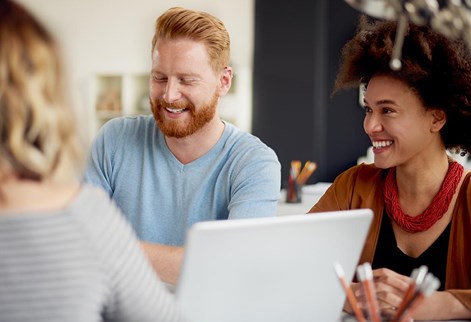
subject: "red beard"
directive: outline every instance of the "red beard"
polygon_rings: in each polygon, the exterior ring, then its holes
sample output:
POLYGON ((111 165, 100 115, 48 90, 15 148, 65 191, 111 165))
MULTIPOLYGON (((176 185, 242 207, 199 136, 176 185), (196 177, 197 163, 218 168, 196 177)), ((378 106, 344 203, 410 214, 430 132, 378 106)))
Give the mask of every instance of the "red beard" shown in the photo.
POLYGON ((201 107, 197 110, 193 104, 189 103, 183 103, 179 102, 170 104, 161 99, 150 100, 151 108, 155 120, 157 125, 164 134, 164 135, 168 137, 183 138, 193 134, 212 120, 216 111, 218 96, 215 94, 209 102, 201 107), (163 115, 166 112, 162 111, 167 107, 179 109, 186 109, 185 113, 190 113, 192 118, 188 121, 184 121, 165 118, 163 115))

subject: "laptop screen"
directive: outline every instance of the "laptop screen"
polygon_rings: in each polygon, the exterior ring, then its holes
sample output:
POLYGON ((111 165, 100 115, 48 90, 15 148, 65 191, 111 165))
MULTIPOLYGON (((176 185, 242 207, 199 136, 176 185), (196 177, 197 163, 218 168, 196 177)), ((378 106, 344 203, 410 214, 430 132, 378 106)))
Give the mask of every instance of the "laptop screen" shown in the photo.
POLYGON ((347 280, 352 279, 372 218, 372 212, 368 209, 361 209, 310 214, 305 214, 276 217, 204 222, 197 223, 189 231, 182 271, 176 290, 177 302, 190 320, 196 322, 235 322, 248 321, 252 322, 321 321, 338 321, 341 314, 345 296, 332 265, 336 262, 340 263, 344 269, 347 280))

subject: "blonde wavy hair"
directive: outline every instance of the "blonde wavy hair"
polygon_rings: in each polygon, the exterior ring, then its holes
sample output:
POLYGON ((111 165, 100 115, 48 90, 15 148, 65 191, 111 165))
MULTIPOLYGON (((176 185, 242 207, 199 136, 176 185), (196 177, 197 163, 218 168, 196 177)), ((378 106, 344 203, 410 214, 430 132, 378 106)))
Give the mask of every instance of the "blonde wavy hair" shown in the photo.
POLYGON ((210 63, 214 72, 219 72, 229 64, 230 58, 230 38, 229 34, 221 20, 205 12, 190 10, 179 7, 173 7, 164 12, 156 21, 155 33, 152 42, 152 54, 158 40, 163 39, 189 38, 195 41, 201 41, 205 43, 210 60, 210 63))
POLYGON ((10 0, 0 0, 0 151, 0 187, 4 177, 12 174, 21 179, 40 181, 46 180, 63 181, 79 179, 77 170, 83 165, 83 156, 80 150, 80 143, 77 135, 72 111, 66 102, 62 73, 57 45, 45 27, 21 6, 10 0))

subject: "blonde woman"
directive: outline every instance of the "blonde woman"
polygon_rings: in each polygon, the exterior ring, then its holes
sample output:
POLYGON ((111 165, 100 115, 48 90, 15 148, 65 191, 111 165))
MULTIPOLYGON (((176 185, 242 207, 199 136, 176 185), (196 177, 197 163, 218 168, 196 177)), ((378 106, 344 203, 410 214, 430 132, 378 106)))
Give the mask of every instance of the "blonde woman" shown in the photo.
POLYGON ((0 321, 81 321, 180 321, 173 298, 158 279, 142 251, 131 229, 108 197, 94 188, 79 185, 82 158, 72 115, 65 101, 57 46, 49 33, 27 10, 10 0, 1 0, 0 5, 0 257, 0 321))

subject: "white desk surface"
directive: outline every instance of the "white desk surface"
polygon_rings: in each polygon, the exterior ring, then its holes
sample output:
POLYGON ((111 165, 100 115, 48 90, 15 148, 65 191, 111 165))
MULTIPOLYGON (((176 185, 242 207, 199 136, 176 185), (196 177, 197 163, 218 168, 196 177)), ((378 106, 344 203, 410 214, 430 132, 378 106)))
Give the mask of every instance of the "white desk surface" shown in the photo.
POLYGON ((302 192, 302 201, 299 203, 286 203, 286 191, 282 188, 280 200, 278 201, 277 215, 283 215, 304 214, 308 212, 312 207, 318 201, 325 191, 330 185, 330 183, 321 182, 311 185, 307 185, 303 187, 302 192))

